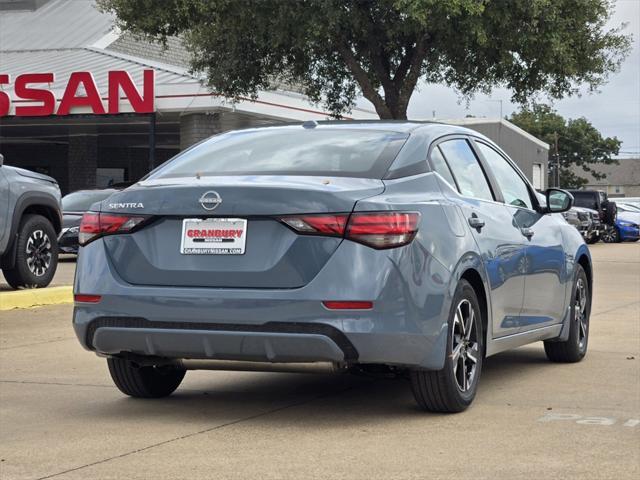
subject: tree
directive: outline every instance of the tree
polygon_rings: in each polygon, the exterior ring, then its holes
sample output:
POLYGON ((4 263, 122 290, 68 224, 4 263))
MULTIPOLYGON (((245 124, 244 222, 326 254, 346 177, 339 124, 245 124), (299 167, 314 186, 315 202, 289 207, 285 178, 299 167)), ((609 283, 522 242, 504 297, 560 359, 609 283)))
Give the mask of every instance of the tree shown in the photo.
POLYGON ((576 92, 579 85, 586 84, 592 90, 605 82, 609 74, 616 71, 630 50, 630 37, 621 33, 622 27, 606 31, 604 26, 612 11, 611 0, 162 0, 97 0, 102 9, 116 14, 119 28, 164 43, 169 36, 181 36, 192 54, 192 69, 204 73, 210 88, 228 97, 257 96, 258 90, 271 88, 276 80, 297 84, 315 102, 322 102, 335 117, 350 111, 359 92, 372 103, 381 119, 406 119, 409 101, 419 80, 449 85, 468 98, 477 92, 488 92, 495 86, 506 86, 512 91, 514 101, 523 102, 539 92, 557 99, 576 92))
POLYGON ((598 164, 616 164, 620 163, 612 157, 618 154, 622 142, 615 137, 604 138, 598 130, 584 117, 575 119, 565 119, 549 106, 545 105, 535 105, 530 108, 524 108, 511 116, 510 121, 545 142, 550 144, 549 161, 550 166, 556 166, 555 149, 556 140, 558 147, 558 155, 560 167, 560 185, 564 188, 580 188, 586 184, 588 180, 576 174, 576 170, 588 173, 596 179, 603 179, 607 176, 597 171, 598 164))

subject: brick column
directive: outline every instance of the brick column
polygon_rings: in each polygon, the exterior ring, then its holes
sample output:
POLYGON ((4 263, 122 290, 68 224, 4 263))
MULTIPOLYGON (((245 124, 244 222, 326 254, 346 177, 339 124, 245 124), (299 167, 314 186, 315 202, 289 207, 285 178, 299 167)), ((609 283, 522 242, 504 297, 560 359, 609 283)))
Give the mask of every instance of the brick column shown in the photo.
POLYGON ((79 136, 70 136, 68 150, 68 191, 71 192, 82 189, 91 188, 95 188, 96 184, 96 175, 98 152, 97 135, 81 135, 79 136))
POLYGON ((222 131, 221 126, 221 113, 194 113, 180 116, 180 149, 183 150, 192 145, 210 136, 222 131))

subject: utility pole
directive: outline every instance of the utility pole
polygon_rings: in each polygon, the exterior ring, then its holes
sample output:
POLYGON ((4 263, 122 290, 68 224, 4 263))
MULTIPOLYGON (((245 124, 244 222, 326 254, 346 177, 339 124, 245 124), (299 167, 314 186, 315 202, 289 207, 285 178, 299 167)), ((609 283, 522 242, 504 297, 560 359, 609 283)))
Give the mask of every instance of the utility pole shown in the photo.
POLYGON ((554 132, 554 152, 555 160, 554 185, 556 188, 560 188, 560 164, 558 148, 558 140, 559 136, 557 132, 554 132))

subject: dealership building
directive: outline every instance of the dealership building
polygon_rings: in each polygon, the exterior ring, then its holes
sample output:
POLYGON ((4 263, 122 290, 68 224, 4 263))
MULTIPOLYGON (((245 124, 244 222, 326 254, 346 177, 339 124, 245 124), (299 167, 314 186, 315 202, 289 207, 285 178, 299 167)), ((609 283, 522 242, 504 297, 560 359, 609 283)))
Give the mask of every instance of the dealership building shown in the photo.
MULTIPOLYGON (((6 163, 48 174, 57 179, 64 193, 86 188, 104 187, 112 183, 137 180, 151 169, 190 145, 213 134, 233 129, 286 122, 328 119, 328 113, 290 86, 260 92, 257 98, 241 98, 231 101, 209 90, 198 76, 189 71, 189 54, 178 39, 170 39, 166 48, 117 32, 112 16, 98 11, 92 0, 0 0, 0 150, 6 163)), ((476 129, 496 141, 520 166, 538 188, 544 188, 547 168, 548 146, 505 120, 473 118, 447 121, 476 129)), ((377 119, 376 112, 355 108, 346 119, 377 119)))

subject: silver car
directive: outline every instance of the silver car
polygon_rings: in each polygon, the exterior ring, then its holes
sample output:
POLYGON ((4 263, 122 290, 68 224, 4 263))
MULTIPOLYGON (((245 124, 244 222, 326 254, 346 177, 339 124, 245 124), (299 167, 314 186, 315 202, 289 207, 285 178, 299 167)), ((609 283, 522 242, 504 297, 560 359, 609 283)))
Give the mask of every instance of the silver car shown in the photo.
POLYGON ((189 369, 349 372, 368 371, 409 376, 417 404, 430 411, 457 412, 467 408, 475 396, 485 356, 541 340, 550 361, 577 362, 586 355, 593 274, 589 252, 579 233, 556 214, 571 208, 572 196, 563 190, 549 189, 541 202, 529 182, 504 152, 487 138, 468 129, 435 123, 387 122, 311 122, 306 124, 233 131, 212 137, 173 158, 133 186, 92 207, 81 222, 73 324, 82 346, 106 357, 111 375, 119 390, 134 397, 158 397, 171 394, 189 369))

